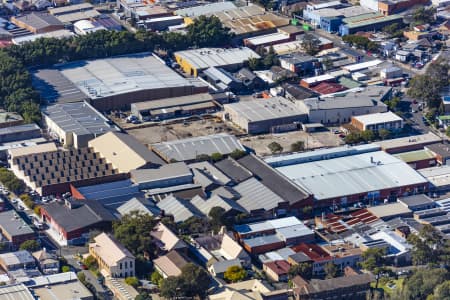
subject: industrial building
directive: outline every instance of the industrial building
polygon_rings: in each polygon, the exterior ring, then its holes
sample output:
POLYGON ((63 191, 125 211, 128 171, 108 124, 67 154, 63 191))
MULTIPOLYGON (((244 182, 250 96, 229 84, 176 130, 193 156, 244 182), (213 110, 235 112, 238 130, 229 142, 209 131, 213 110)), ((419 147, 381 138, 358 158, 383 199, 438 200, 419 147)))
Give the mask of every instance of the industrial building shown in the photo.
POLYGON ((356 33, 362 31, 376 31, 380 30, 384 27, 393 24, 403 24, 403 17, 399 15, 395 15, 385 16, 380 13, 371 13, 353 17, 342 19, 342 23, 339 28, 339 32, 342 36, 356 33))
POLYGON ((42 137, 41 130, 36 124, 23 124, 25 125, 20 125, 9 127, 4 128, 0 128, 0 143, 8 143, 12 142, 33 139, 42 137))
POLYGON ((94 60, 73 62, 65 64, 57 65, 50 69, 41 69, 34 73, 33 85, 41 94, 44 99, 50 102, 75 102, 85 100, 100 111, 115 109, 129 108, 131 103, 146 101, 156 99, 184 96, 207 91, 207 85, 194 78, 188 79, 184 78, 165 65, 163 61, 149 53, 141 53, 94 60))
POLYGON ((428 1, 420 0, 362 0, 360 3, 361 6, 365 7, 374 11, 377 11, 384 15, 390 15, 395 14, 413 7, 415 6, 426 5, 428 1))
POLYGON ((307 113, 309 123, 334 124, 350 123, 352 117, 354 116, 377 113, 388 112, 388 107, 382 101, 390 99, 392 90, 390 87, 376 86, 371 86, 356 92, 346 92, 339 94, 335 94, 297 101, 296 104, 299 108, 307 113))
POLYGON ((50 14, 54 16, 63 23, 73 23, 82 20, 87 20, 101 16, 100 13, 96 10, 92 4, 85 2, 78 4, 65 6, 53 8, 51 8, 48 10, 50 14))
POLYGON ((392 154, 422 149, 426 146, 432 144, 442 142, 441 138, 435 134, 431 132, 419 135, 403 137, 399 138, 386 140, 382 141, 378 141, 373 143, 381 147, 382 150, 388 153, 392 154))
POLYGON ((214 101, 214 97, 208 93, 199 94, 177 97, 155 100, 135 103, 131 104, 131 111, 132 115, 136 116, 142 121, 149 121, 147 120, 157 121, 174 118, 184 117, 188 116, 214 112, 218 108, 214 101))
POLYGON ((47 13, 42 13, 35 12, 20 16, 15 16, 11 17, 11 22, 20 28, 25 29, 35 34, 44 33, 64 29, 64 24, 58 20, 55 16, 47 13))
POLYGON ((64 103, 48 106, 42 110, 43 119, 49 133, 56 136, 61 143, 67 147, 73 147, 78 148, 87 147, 88 141, 97 137, 110 131, 118 131, 119 129, 113 125, 112 125, 110 121, 89 104, 85 102, 77 102, 73 103, 64 103))
POLYGON ((210 15, 216 13, 235 9, 236 7, 234 3, 230 1, 226 1, 222 2, 210 3, 203 5, 196 5, 191 7, 183 8, 179 9, 175 11, 175 15, 186 17, 192 19, 204 15, 210 15))
POLYGON ((235 124, 250 134, 266 133, 271 132, 279 132, 296 129, 299 123, 303 123, 307 121, 307 115, 306 110, 301 109, 292 102, 282 97, 275 97, 262 100, 257 99, 249 101, 242 101, 237 103, 227 104, 224 105, 224 119, 235 124))
POLYGON ((377 132, 381 129, 385 129, 394 132, 400 131, 403 127, 403 119, 394 113, 390 111, 389 112, 369 114, 368 115, 352 116, 351 121, 352 126, 361 131, 369 130, 377 132))
POLYGON ((203 154, 210 155, 214 153, 219 153, 225 156, 236 150, 245 151, 245 149, 235 136, 224 133, 211 135, 178 140, 171 141, 154 144, 150 148, 167 162, 174 161, 191 161, 195 160, 197 156, 203 154))
POLYGON ((379 150, 379 147, 371 145, 365 145, 356 147, 350 147, 346 146, 337 148, 313 151, 314 152, 292 154, 269 158, 266 161, 284 175, 313 194, 315 199, 315 207, 327 207, 337 205, 345 206, 358 202, 381 201, 385 199, 394 199, 398 196, 406 195, 410 193, 419 193, 428 189, 428 181, 401 160, 379 150))
POLYGON ((216 48, 204 48, 180 51, 173 53, 177 62, 181 67, 185 73, 195 76, 198 76, 200 72, 211 67, 220 67, 229 70, 236 70, 240 68, 251 58, 261 58, 258 54, 249 48, 245 47, 238 48, 232 48, 228 49, 216 48))

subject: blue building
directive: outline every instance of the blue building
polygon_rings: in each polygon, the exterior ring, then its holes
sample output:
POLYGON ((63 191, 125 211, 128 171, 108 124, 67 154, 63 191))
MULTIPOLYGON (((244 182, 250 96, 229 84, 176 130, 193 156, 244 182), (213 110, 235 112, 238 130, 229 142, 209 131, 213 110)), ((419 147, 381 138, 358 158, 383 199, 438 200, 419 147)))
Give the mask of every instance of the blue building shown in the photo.
POLYGON ((356 33, 362 31, 376 31, 380 30, 386 26, 397 23, 398 24, 403 24, 403 17, 399 15, 395 15, 385 16, 379 13, 370 13, 368 14, 361 15, 354 17, 346 18, 342 20, 342 23, 339 27, 339 32, 342 36, 356 33))
POLYGON ((335 17, 327 17, 321 18, 320 23, 320 28, 328 32, 337 32, 339 31, 339 27, 342 23, 342 20, 343 18, 339 16, 335 17))

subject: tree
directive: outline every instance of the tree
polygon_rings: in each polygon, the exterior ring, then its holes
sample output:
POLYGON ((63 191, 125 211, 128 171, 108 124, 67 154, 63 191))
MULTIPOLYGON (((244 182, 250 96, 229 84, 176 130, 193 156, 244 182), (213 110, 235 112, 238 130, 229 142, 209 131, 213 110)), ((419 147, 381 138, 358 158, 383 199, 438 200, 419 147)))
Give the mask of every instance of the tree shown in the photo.
POLYGON ((309 281, 312 277, 313 267, 312 269, 312 264, 307 262, 303 262, 296 265, 291 266, 289 270, 289 276, 291 279, 295 277, 296 276, 300 276, 305 279, 309 281))
POLYGON ((203 268, 191 263, 189 263, 182 267, 181 271, 182 271, 181 277, 184 283, 185 292, 185 296, 189 297, 193 297, 197 296, 203 299, 205 296, 210 283, 210 279, 208 274, 203 268))
POLYGON ((368 249, 362 253, 362 260, 360 263, 361 267, 376 274, 377 275, 376 280, 376 288, 378 288, 379 276, 384 270, 386 250, 385 248, 370 248, 368 249))
POLYGON ((345 136, 345 143, 348 144, 355 144, 361 141, 361 136, 359 134, 355 133, 352 132, 345 136))
POLYGON ((307 33, 303 36, 302 42, 301 40, 301 45, 303 49, 308 55, 312 55, 312 56, 318 53, 319 51, 320 41, 314 35, 307 33))
POLYGON ((228 45, 231 41, 232 35, 228 32, 231 30, 223 26, 219 18, 215 16, 208 17, 204 16, 199 16, 201 17, 196 18, 195 22, 191 24, 187 27, 187 32, 186 37, 190 45, 198 48, 205 47, 219 47, 228 45))
POLYGON ((302 213, 306 216, 312 215, 311 214, 313 211, 313 207, 311 206, 306 206, 302 209, 302 213))
POLYGON ((273 48, 274 47, 269 47, 269 50, 263 56, 262 60, 262 64, 266 70, 273 66, 278 64, 278 57, 273 48))
POLYGON ((378 133, 379 137, 383 140, 384 140, 390 137, 391 133, 391 131, 383 128, 378 131, 378 133))
POLYGON ((125 215, 118 221, 113 223, 113 232, 114 236, 124 247, 128 249, 136 256, 144 254, 144 253, 153 254, 155 249, 152 240, 151 233, 157 222, 153 217, 148 214, 142 213, 138 211, 134 211, 125 215))
POLYGON ((27 194, 23 194, 19 196, 19 197, 23 202, 29 209, 34 209, 35 203, 31 197, 27 194))
POLYGON ((223 155, 220 153, 219 153, 215 152, 217 153, 212 153, 211 155, 211 159, 213 162, 217 162, 223 159, 223 155))
POLYGON ((92 270, 97 268, 98 267, 96 259, 91 255, 88 255, 83 261, 87 268, 92 270))
POLYGON ((247 272, 242 267, 236 266, 232 266, 228 267, 224 274, 224 277, 227 281, 232 282, 238 282, 244 280, 247 276, 247 272))
POLYGON ((411 253, 412 259, 414 264, 418 265, 432 263, 438 263, 440 259, 446 248, 446 244, 442 240, 442 238, 439 232, 432 225, 426 224, 422 228, 417 235, 415 234, 410 234, 407 239, 409 243, 413 246, 411 253))
POLYGON ((150 279, 153 284, 160 286, 163 279, 163 277, 159 272, 155 271, 151 274, 151 278, 150 279))
MULTIPOLYGON (((443 284, 448 278, 449 274, 447 270, 434 268, 435 269, 424 269, 416 270, 412 276, 405 279, 401 293, 401 299, 427 299, 428 296, 432 295, 435 288, 437 289, 439 285, 443 284)), ((437 299, 447 299, 445 298, 434 298, 437 299)))
POLYGON ((228 155, 232 158, 237 160, 238 159, 244 157, 247 153, 247 152, 242 150, 236 149, 234 150, 228 155))
POLYGON ((428 9, 423 7, 420 7, 414 11, 413 16, 414 24, 418 25, 421 24, 432 23, 435 19, 436 9, 432 7, 428 9))
POLYGON ((216 207, 211 208, 211 209, 208 215, 211 219, 211 225, 216 229, 220 228, 222 226, 226 223, 224 219, 224 216, 226 212, 224 208, 216 206, 216 207))
POLYGON ((181 232, 185 234, 189 234, 200 233, 208 232, 210 229, 210 224, 207 219, 196 216, 192 216, 180 224, 179 225, 178 227, 181 232))
POLYGON ((36 205, 33 209, 34 213, 38 216, 42 215, 41 214, 41 206, 36 205))
POLYGON ((305 142, 303 141, 298 141, 291 144, 291 151, 294 152, 299 152, 305 150, 305 142))
POLYGON ((125 283, 135 288, 137 288, 140 284, 140 282, 138 278, 136 277, 126 277, 125 279, 125 283))
POLYGON ((279 143, 275 142, 271 142, 268 146, 269 150, 273 153, 277 153, 277 152, 281 153, 283 150, 283 148, 279 143))
POLYGON ((363 132, 362 130, 360 137, 361 135, 361 137, 364 141, 369 142, 373 140, 374 140, 375 136, 374 132, 371 130, 364 130, 363 132))
POLYGON ((248 66, 250 70, 255 71, 263 69, 264 67, 261 61, 261 59, 254 57, 250 57, 248 61, 248 66))
POLYGON ((205 154, 198 154, 196 157, 196 161, 198 162, 207 161, 208 161, 212 158, 209 155, 205 154))
POLYGON ((81 283, 82 282, 84 285, 86 281, 86 277, 85 274, 81 271, 77 273, 77 276, 81 283))
POLYGON ((63 273, 70 272, 70 267, 66 265, 65 265, 63 266, 62 266, 61 270, 63 273))
POLYGON ((434 290, 433 296, 433 300, 446 299, 450 299, 450 280, 448 280, 437 286, 436 287, 434 290))
POLYGON ((331 262, 326 263, 324 267, 324 270, 326 274, 326 278, 328 279, 337 277, 339 273, 339 271, 338 267, 334 263, 330 261, 331 262))
POLYGON ((161 296, 167 299, 175 299, 183 295, 185 287, 184 286, 184 281, 182 277, 169 276, 169 277, 161 281, 160 292, 161 296))
POLYGON ((27 240, 22 243, 19 248, 21 250, 26 250, 32 252, 36 251, 40 249, 40 244, 35 240, 27 240))

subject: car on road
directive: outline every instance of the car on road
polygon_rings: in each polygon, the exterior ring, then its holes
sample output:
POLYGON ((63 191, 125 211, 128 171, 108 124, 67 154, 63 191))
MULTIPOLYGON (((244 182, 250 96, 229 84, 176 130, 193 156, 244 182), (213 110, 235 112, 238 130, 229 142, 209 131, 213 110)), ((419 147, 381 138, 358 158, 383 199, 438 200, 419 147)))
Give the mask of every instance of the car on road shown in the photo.
POLYGON ((14 204, 18 203, 18 199, 16 198, 15 198, 10 201, 14 204))

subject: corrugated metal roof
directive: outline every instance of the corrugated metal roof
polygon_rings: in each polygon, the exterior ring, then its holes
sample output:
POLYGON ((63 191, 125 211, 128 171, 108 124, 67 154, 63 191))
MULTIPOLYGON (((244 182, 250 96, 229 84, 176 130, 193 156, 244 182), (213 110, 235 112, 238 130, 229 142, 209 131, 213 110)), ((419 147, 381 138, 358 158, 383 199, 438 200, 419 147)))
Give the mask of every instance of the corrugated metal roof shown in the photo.
POLYGON ((262 209, 266 210, 270 210, 276 208, 280 203, 287 202, 281 198, 257 180, 255 178, 251 178, 233 187, 242 197, 236 202, 243 207, 249 212, 262 209))

